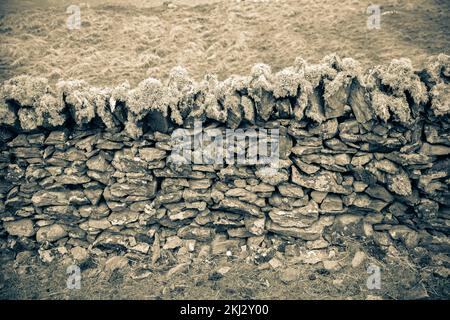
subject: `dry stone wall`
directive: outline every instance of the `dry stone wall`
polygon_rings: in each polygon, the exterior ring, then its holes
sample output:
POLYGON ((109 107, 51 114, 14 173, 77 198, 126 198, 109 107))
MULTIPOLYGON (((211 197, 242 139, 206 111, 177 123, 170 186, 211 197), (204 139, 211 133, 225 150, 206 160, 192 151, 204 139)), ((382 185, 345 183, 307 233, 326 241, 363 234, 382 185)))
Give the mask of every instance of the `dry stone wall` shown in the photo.
MULTIPOLYGON (((52 87, 46 79, 23 76, 8 80, 1 86, 0 123, 1 127, 0 178, 1 246, 6 248, 46 250, 53 248, 65 248, 75 254, 81 250, 123 251, 152 255, 155 262, 163 252, 203 254, 237 253, 280 242, 295 242, 310 249, 318 249, 340 243, 349 237, 386 246, 395 243, 411 248, 421 247, 442 252, 449 251, 450 195, 449 191, 450 165, 449 94, 450 56, 431 57, 427 68, 416 72, 408 59, 394 60, 389 64, 363 71, 355 60, 330 55, 314 66, 298 58, 294 66, 273 74, 267 65, 260 64, 253 67, 250 76, 233 76, 223 82, 208 74, 200 83, 192 80, 184 69, 176 67, 164 83, 155 79, 146 79, 133 89, 126 83, 113 88, 94 88, 82 81, 61 81, 52 87), (170 162, 174 142, 171 135, 176 128, 192 129, 197 119, 205 129, 267 128, 280 130, 279 159, 275 172, 266 169, 275 165, 217 164, 191 163, 180 165, 170 162)), ((232 152, 241 153, 250 146, 244 145, 232 152)))

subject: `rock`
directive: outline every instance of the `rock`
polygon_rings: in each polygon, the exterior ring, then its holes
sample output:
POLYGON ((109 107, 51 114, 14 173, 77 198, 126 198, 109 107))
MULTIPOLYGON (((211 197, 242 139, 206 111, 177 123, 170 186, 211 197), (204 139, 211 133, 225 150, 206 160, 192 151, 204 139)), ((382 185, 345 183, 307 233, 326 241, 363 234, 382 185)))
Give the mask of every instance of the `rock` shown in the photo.
POLYGON ((319 240, 307 241, 306 246, 307 249, 312 250, 324 249, 328 247, 329 247, 330 244, 327 241, 323 239, 317 239, 319 240))
POLYGON ((19 182, 23 177, 25 173, 24 170, 17 165, 15 164, 9 164, 8 167, 5 178, 9 181, 14 182, 19 182))
POLYGON ((67 140, 68 136, 68 132, 65 130, 61 131, 51 131, 45 142, 46 145, 64 145, 67 140))
POLYGON ((252 235, 257 235, 255 236, 263 235, 265 232, 265 223, 266 219, 263 217, 264 218, 259 218, 252 216, 245 216, 244 218, 244 222, 246 230, 252 235))
POLYGON ((394 175, 389 175, 388 178, 388 183, 387 185, 389 190, 399 195, 404 196, 408 196, 412 195, 412 188, 410 180, 408 176, 405 172, 401 172, 401 173, 394 175))
POLYGON ((103 189, 101 188, 99 184, 95 184, 97 185, 94 185, 87 187, 84 188, 84 193, 87 198, 88 198, 92 205, 97 206, 99 203, 103 193, 103 189))
POLYGON ((182 246, 183 242, 178 236, 172 236, 167 238, 165 243, 163 247, 164 250, 168 250, 177 248, 182 246))
POLYGON ((282 261, 281 261, 277 258, 275 257, 270 260, 269 260, 268 264, 269 264, 271 268, 275 270, 281 268, 283 265, 282 261))
POLYGON ((368 196, 364 194, 357 194, 352 197, 349 196, 351 203, 349 203, 349 206, 352 210, 356 208, 356 212, 360 211, 363 212, 369 211, 370 212, 382 212, 380 211, 386 207, 389 204, 385 202, 380 200, 373 199, 368 196))
POLYGON ((89 177, 85 175, 60 175, 62 176, 55 177, 55 181, 59 184, 64 185, 76 185, 83 184, 87 183, 91 181, 90 177, 89 177))
POLYGON ((214 239, 211 244, 211 253, 216 255, 219 254, 227 253, 229 251, 236 251, 239 246, 240 242, 240 240, 236 239, 228 239, 225 237, 220 236, 222 235, 217 235, 214 239))
POLYGON ((184 240, 184 245, 187 249, 190 252, 194 252, 196 248, 196 240, 192 240, 192 239, 190 240, 184 240))
POLYGON ((55 256, 51 249, 47 250, 38 249, 40 250, 38 250, 39 258, 40 258, 42 262, 47 263, 52 263, 55 258, 55 256))
POLYGON ((108 248, 108 249, 123 250, 127 248, 132 247, 136 245, 136 241, 135 237, 129 235, 123 234, 117 232, 113 232, 105 230, 96 238, 93 244, 93 247, 108 248))
POLYGON ((354 155, 351 161, 351 165, 356 166, 363 166, 367 164, 373 159, 373 155, 369 153, 368 154, 360 155, 354 155))
POLYGON ((311 198, 318 204, 321 204, 323 200, 324 200, 327 195, 327 192, 313 191, 310 194, 311 198))
POLYGON ((125 183, 116 183, 105 189, 104 196, 106 200, 121 201, 131 199, 134 197, 139 197, 140 200, 149 199, 155 195, 156 191, 157 183, 155 179, 151 181, 134 179, 133 180, 125 183), (107 190, 109 191, 107 194, 107 190))
POLYGON ((415 210, 418 214, 419 218, 421 218, 425 220, 429 220, 437 218, 438 213, 439 209, 439 204, 436 202, 429 199, 421 199, 419 205, 415 207, 415 210))
POLYGON ((234 189, 229 189, 225 194, 226 197, 238 197, 239 200, 242 201, 249 203, 253 203, 257 202, 258 198, 258 196, 254 193, 248 191, 242 188, 232 188, 234 189))
POLYGON ((335 174, 327 171, 322 171, 313 175, 309 176, 305 176, 300 174, 294 166, 292 166, 292 182, 306 188, 309 188, 317 191, 337 193, 338 194, 350 194, 351 190, 341 185, 337 184, 335 174))
MULTIPOLYGON (((308 164, 302 161, 298 158, 294 158, 294 162, 297 167, 303 172, 307 174, 313 174, 319 171, 321 167, 309 164, 308 164)), ((293 173, 292 174, 293 176, 293 173)), ((291 177, 292 179, 292 176, 291 177)))
POLYGON ((280 280, 286 284, 297 280, 299 279, 299 270, 296 269, 292 267, 288 267, 280 272, 279 275, 280 280))
POLYGON ((450 268, 442 267, 436 267, 433 271, 434 274, 442 278, 447 279, 450 277, 450 268))
POLYGON ((88 252, 85 248, 78 246, 77 247, 73 247, 70 251, 71 254, 74 260, 81 264, 86 262, 88 260, 89 256, 88 252))
POLYGON ((39 242, 54 242, 58 240, 67 236, 67 233, 63 226, 62 226, 58 224, 54 224, 48 226, 42 227, 37 231, 36 236, 36 240, 39 242))
POLYGON ((176 266, 170 269, 166 274, 166 276, 168 279, 177 274, 186 272, 189 269, 190 263, 186 262, 188 263, 183 263, 179 264, 176 266))
POLYGON ((112 225, 124 225, 137 221, 139 217, 139 213, 131 210, 123 210, 125 211, 120 211, 111 213, 108 218, 112 225))
POLYGON ((182 198, 183 194, 182 190, 177 192, 167 193, 160 193, 156 198, 156 202, 159 204, 166 204, 179 202, 182 198))
POLYGON ((304 193, 303 189, 299 186, 292 184, 288 183, 284 183, 279 185, 278 184, 278 189, 281 195, 286 196, 284 197, 302 198, 304 197, 304 193))
POLYGON ((37 192, 33 195, 31 200, 36 207, 48 206, 61 205, 66 205, 70 204, 79 205, 89 204, 89 201, 82 191, 76 190, 70 190, 52 191, 42 190, 37 192))
POLYGON ((369 185, 361 181, 354 181, 353 186, 355 192, 360 193, 364 191, 365 191, 368 186, 369 185))
POLYGON ((361 215, 357 214, 343 214, 337 216, 334 222, 329 231, 334 241, 340 241, 341 236, 354 238, 359 239, 365 237, 364 227, 364 223, 361 215))
POLYGON ((122 256, 112 256, 105 262, 104 269, 107 272, 112 272, 116 270, 122 269, 128 266, 128 260, 126 257, 122 256))
POLYGON ((261 179, 262 182, 275 186, 287 181, 288 181, 289 177, 288 173, 284 170, 282 169, 278 169, 270 167, 263 167, 258 169, 255 173, 257 177, 261 179))
POLYGON ((259 183, 261 184, 253 185, 249 185, 245 187, 245 189, 251 192, 257 193, 261 193, 272 192, 275 190, 275 187, 271 185, 264 183, 259 183))
POLYGON ((84 222, 79 225, 81 229, 88 231, 104 230, 109 228, 111 227, 111 223, 105 218, 106 219, 89 219, 88 221, 84 222))
POLYGON ((417 232, 411 229, 406 226, 400 225, 396 225, 398 226, 393 226, 389 231, 389 235, 395 240, 399 240, 403 242, 407 247, 412 249, 412 248, 416 247, 419 242, 419 237, 417 232))
POLYGON ((269 220, 266 225, 266 229, 274 233, 282 235, 301 239, 310 241, 314 240, 318 240, 322 235, 323 230, 326 226, 330 226, 333 222, 334 217, 322 217, 317 221, 313 223, 310 227, 303 228, 293 227, 284 227, 277 224, 269 220))
POLYGON ((52 154, 53 158, 67 161, 71 162, 80 161, 86 161, 87 159, 86 154, 80 150, 74 147, 72 147, 68 149, 63 151, 57 150, 52 154))
POLYGON ((264 216, 262 212, 261 213, 260 208, 254 205, 245 203, 236 199, 230 198, 232 199, 226 198, 219 203, 218 209, 237 213, 248 214, 257 217, 262 217, 264 216))
POLYGON ((13 126, 16 124, 17 120, 17 116, 15 112, 13 107, 10 105, 2 102, 1 104, 0 102, 0 124, 2 125, 6 125, 13 126))
POLYGON ((185 189, 183 192, 183 199, 188 202, 192 202, 203 201, 209 203, 211 200, 211 194, 209 191, 203 192, 205 191, 195 190, 185 189))
POLYGON ((135 270, 131 276, 132 279, 137 280, 142 280, 149 277, 152 273, 151 271, 143 268, 138 268, 140 269, 135 270))
POLYGON ((316 221, 318 220, 319 214, 319 209, 317 203, 311 201, 307 205, 303 207, 297 208, 291 211, 285 211, 277 209, 272 209, 269 213, 270 218, 278 225, 282 227, 289 227, 304 228, 312 225, 316 221))
POLYGON ((291 149, 293 154, 300 157, 306 155, 318 153, 320 153, 322 146, 306 146, 298 145, 291 149))
POLYGON ((19 220, 7 222, 4 222, 3 226, 8 233, 13 236, 24 237, 30 237, 34 235, 34 225, 31 219, 23 219, 19 220))
POLYGON ((104 152, 102 150, 99 154, 89 159, 86 163, 87 167, 91 170, 97 171, 100 172, 104 172, 111 171, 112 167, 108 161, 107 160, 104 152))
POLYGON ((192 225, 188 225, 190 226, 186 226, 179 228, 177 234, 180 238, 187 239, 192 239, 200 241, 206 241, 211 240, 214 234, 213 230, 209 228, 196 226, 192 225))
POLYGON ((231 267, 225 266, 220 268, 216 271, 216 272, 221 275, 223 276, 231 270, 231 267))
POLYGON ((188 219, 193 218, 197 216, 198 212, 197 210, 186 210, 182 211, 174 213, 169 212, 169 218, 171 221, 175 221, 188 219))
POLYGON ((324 269, 330 271, 337 271, 341 269, 341 266, 338 261, 330 260, 324 260, 323 263, 324 269))
POLYGON ((140 148, 139 151, 139 157, 145 161, 150 162, 158 161, 164 159, 167 155, 166 151, 155 148, 140 148))
POLYGON ((448 156, 450 153, 450 146, 440 145, 433 145, 426 143, 424 143, 421 147, 419 152, 422 154, 426 155, 435 156, 448 156))
POLYGON ((141 243, 137 243, 134 247, 133 245, 130 249, 131 250, 145 255, 148 254, 149 250, 150 250, 150 246, 149 244, 144 242, 139 242, 141 243))
POLYGON ((145 161, 138 157, 135 150, 130 148, 131 149, 123 149, 115 152, 114 157, 111 164, 117 170, 124 172, 143 173, 147 173, 148 167, 148 162, 145 161))
POLYGON ((350 88, 350 92, 348 102, 351 107, 356 119, 359 123, 364 124, 368 122, 373 119, 373 114, 372 110, 369 105, 368 100, 369 99, 364 87, 360 83, 358 79, 354 79, 352 83, 350 88))
POLYGON ((324 103, 325 115, 327 119, 333 118, 337 118, 344 115, 348 99, 350 88, 351 82, 350 78, 343 81, 341 77, 337 76, 334 80, 330 81, 325 81, 324 103))
POLYGON ((328 194, 322 202, 320 206, 320 209, 327 212, 342 211, 343 211, 343 203, 341 198, 337 195, 328 194))
POLYGON ((354 256, 351 263, 352 267, 355 268, 359 267, 364 261, 366 258, 366 256, 364 252, 362 251, 357 251, 354 256))
POLYGON ((31 181, 36 180, 40 180, 47 177, 51 175, 48 171, 44 169, 33 165, 29 165, 26 171, 25 175, 27 179, 27 180, 31 181))
POLYGON ((367 295, 366 300, 383 300, 383 297, 375 295, 367 295))
POLYGON ((201 179, 199 180, 189 180, 188 182, 190 190, 191 189, 198 189, 202 190, 207 189, 212 185, 212 183, 211 179, 201 179))
POLYGON ((152 243, 152 254, 151 261, 153 265, 159 260, 161 256, 160 237, 159 233, 155 233, 153 245, 152 243))
POLYGON ((383 187, 379 185, 372 185, 374 186, 369 186, 365 191, 367 194, 374 198, 382 200, 385 202, 389 203, 393 201, 394 199, 394 197, 383 187))

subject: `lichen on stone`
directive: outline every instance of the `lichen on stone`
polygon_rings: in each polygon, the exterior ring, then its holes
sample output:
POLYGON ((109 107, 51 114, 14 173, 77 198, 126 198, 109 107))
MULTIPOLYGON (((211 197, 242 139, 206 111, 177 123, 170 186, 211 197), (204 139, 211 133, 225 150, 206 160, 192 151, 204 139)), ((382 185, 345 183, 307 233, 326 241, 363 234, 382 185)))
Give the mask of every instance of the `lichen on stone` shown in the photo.
POLYGON ((96 116, 94 102, 95 92, 89 86, 87 82, 82 80, 61 80, 56 85, 58 96, 62 99, 62 103, 66 103, 73 118, 76 124, 80 126, 88 124, 96 116))
POLYGON ((432 56, 428 59, 426 67, 424 71, 426 74, 425 82, 430 86, 433 86, 443 82, 447 84, 450 80, 450 56, 445 54, 441 54, 434 56, 432 56))
POLYGON ((389 65, 376 66, 372 72, 372 76, 376 78, 381 85, 386 86, 391 90, 393 95, 400 97, 406 95, 407 92, 416 104, 426 103, 428 99, 426 86, 420 80, 419 76, 415 74, 410 60, 406 58, 402 58, 398 59, 393 59, 389 65))
POLYGON ((411 111, 407 102, 404 97, 400 97, 390 96, 384 93, 379 90, 372 91, 372 108, 376 115, 382 120, 386 123, 390 119, 392 115, 395 121, 397 121, 403 125, 408 125, 412 123, 411 111))
POLYGON ((14 126, 16 124, 17 118, 16 112, 12 106, 3 101, 0 101, 0 125, 14 126))
POLYGON ((298 91, 301 84, 304 78, 304 74, 299 72, 295 68, 291 67, 290 68, 286 68, 274 74, 272 78, 273 94, 275 98, 293 97, 297 96, 298 91))
POLYGON ((194 99, 196 91, 196 85, 193 79, 189 77, 187 70, 179 66, 177 66, 170 71, 167 83, 167 99, 168 105, 171 111, 171 118, 176 124, 181 125, 184 119, 190 112, 194 99))
POLYGON ((224 123, 227 117, 226 112, 223 107, 219 102, 219 100, 223 95, 223 91, 220 87, 224 85, 218 79, 216 75, 211 74, 207 74, 204 78, 200 85, 202 89, 202 100, 199 100, 200 106, 204 109, 206 116, 210 119, 218 121, 224 123))
POLYGON ((431 109, 435 116, 441 116, 450 115, 450 103, 449 105, 450 97, 450 84, 440 83, 433 87, 434 88, 430 91, 431 103, 431 109))
POLYGON ((26 75, 22 75, 10 79, 4 82, 0 90, 0 95, 3 99, 7 101, 9 100, 13 101, 21 106, 26 106, 31 107, 36 105, 39 101, 42 96, 49 92, 49 88, 48 79, 41 77, 34 77, 26 75))
POLYGON ((162 113, 164 117, 168 116, 169 97, 167 93, 167 89, 159 80, 152 78, 147 78, 138 84, 137 88, 133 89, 128 92, 127 102, 128 112, 127 121, 125 125, 125 131, 132 137, 139 137, 142 133, 142 121, 147 114, 151 111, 158 111, 162 113))
POLYGON ((51 94, 46 94, 42 96, 36 108, 37 121, 38 125, 43 127, 50 128, 61 126, 65 123, 67 117, 64 111, 66 105, 59 99, 51 94))

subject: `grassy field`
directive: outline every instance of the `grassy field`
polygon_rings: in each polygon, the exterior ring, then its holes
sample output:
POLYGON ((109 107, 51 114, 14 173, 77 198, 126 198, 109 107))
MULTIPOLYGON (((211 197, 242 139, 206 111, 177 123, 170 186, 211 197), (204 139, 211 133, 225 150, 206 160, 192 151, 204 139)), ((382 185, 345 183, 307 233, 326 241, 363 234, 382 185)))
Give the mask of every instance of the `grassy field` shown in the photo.
POLYGON ((232 74, 247 74, 254 63, 263 62, 269 64, 276 71, 291 64, 298 55, 311 62, 317 61, 327 54, 335 52, 342 56, 350 56, 357 59, 367 67, 387 62, 392 58, 407 57, 411 59, 417 68, 422 67, 428 56, 449 51, 450 30, 450 2, 443 0, 385 0, 377 2, 381 5, 381 29, 369 31, 366 26, 368 15, 366 11, 370 1, 340 0, 317 1, 313 0, 283 0, 247 1, 221 0, 174 1, 169 5, 158 0, 124 0, 88 1, 80 3, 81 29, 71 31, 65 26, 69 15, 65 9, 73 2, 52 0, 20 1, 3 0, 0 5, 0 81, 24 73, 49 77, 53 80, 73 78, 84 79, 95 85, 112 85, 128 80, 134 85, 147 77, 164 78, 175 65, 183 65, 195 79, 200 79, 207 73, 217 73, 222 80, 232 74))

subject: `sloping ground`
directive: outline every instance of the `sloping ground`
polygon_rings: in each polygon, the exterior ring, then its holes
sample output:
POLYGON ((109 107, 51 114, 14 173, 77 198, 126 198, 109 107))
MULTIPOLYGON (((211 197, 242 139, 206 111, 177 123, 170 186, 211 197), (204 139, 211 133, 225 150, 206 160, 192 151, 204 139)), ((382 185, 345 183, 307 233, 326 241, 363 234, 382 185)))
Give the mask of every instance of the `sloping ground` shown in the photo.
POLYGON ((66 20, 69 15, 65 11, 70 2, 40 1, 34 2, 1 1, 0 9, 3 14, 0 24, 0 81, 19 74, 46 76, 54 80, 72 78, 88 80, 92 84, 116 84, 128 79, 133 84, 146 77, 165 78, 175 65, 181 65, 189 70, 195 79, 199 79, 209 72, 217 73, 222 80, 234 73, 246 74, 254 63, 263 62, 271 65, 275 71, 292 64, 298 55, 311 62, 317 62, 326 54, 335 52, 342 56, 352 56, 367 66, 382 63, 393 58, 406 57, 411 58, 415 67, 422 69, 425 57, 432 54, 447 53, 450 36, 449 8, 447 1, 413 0, 382 1, 381 30, 367 30, 366 26, 368 1, 339 0, 321 1, 310 0, 250 1, 195 1, 193 5, 186 5, 192 1, 175 1, 176 7, 160 5, 162 1, 132 1, 135 6, 117 0, 101 1, 89 1, 90 5, 81 5, 82 28, 71 31, 66 28, 66 20))
POLYGON ((433 273, 418 257, 409 256, 404 252, 391 247, 387 255, 377 255, 376 246, 374 251, 366 250, 366 258, 360 265, 353 267, 351 263, 360 244, 347 242, 347 246, 334 251, 342 266, 334 270, 326 270, 319 260, 314 264, 295 263, 295 257, 288 257, 282 261, 283 265, 273 268, 267 263, 257 265, 240 260, 236 257, 217 256, 206 259, 195 259, 192 263, 181 265, 150 266, 148 261, 136 259, 136 256, 127 255, 124 264, 107 262, 106 258, 99 257, 81 266, 81 289, 67 289, 67 282, 70 276, 67 272, 67 267, 73 263, 68 255, 59 258, 51 263, 43 263, 35 256, 31 258, 27 251, 15 259, 2 255, 2 269, 0 273, 0 299, 196 299, 200 300, 223 299, 382 299, 448 299, 450 296, 448 280, 433 273), (380 267, 380 287, 369 289, 366 284, 372 274, 367 271, 370 264, 380 267), (175 269, 179 270, 168 277, 169 272, 175 269), (219 273, 230 268, 223 276, 219 273))

